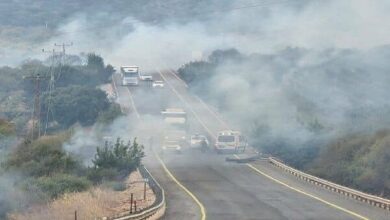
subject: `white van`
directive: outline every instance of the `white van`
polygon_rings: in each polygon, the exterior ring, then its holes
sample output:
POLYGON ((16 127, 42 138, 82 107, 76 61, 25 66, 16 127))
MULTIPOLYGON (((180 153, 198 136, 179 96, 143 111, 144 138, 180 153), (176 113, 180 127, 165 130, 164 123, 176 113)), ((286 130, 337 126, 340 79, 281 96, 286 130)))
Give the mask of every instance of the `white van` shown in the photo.
POLYGON ((224 152, 231 153, 235 153, 244 152, 246 148, 248 145, 247 141, 245 137, 241 135, 241 133, 237 131, 227 130, 225 131, 220 131, 218 134, 215 145, 215 148, 218 153, 222 153, 224 152))

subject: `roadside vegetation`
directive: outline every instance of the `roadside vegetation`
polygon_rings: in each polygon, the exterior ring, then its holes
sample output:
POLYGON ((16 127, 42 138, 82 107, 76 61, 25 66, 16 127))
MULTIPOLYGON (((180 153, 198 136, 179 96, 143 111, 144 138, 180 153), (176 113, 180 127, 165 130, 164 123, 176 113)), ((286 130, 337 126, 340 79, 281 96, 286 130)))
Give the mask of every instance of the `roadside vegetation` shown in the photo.
MULTIPOLYGON (((133 142, 125 142, 119 138, 113 143, 106 143, 101 146, 97 146, 95 156, 91 166, 87 166, 83 165, 80 157, 65 151, 62 146, 71 136, 71 131, 58 134, 44 137, 31 141, 26 140, 13 151, 9 154, 7 159, 3 163, 3 170, 7 173, 17 173, 25 178, 21 181, 15 182, 13 186, 18 188, 23 192, 25 197, 34 198, 34 204, 45 203, 58 198, 67 193, 81 192, 89 189, 93 186, 102 184, 114 190, 125 190, 124 179, 139 166, 144 155, 143 150, 143 146, 138 144, 135 139, 133 142)), ((0 216, 4 217, 7 212, 16 210, 3 210, 0 216)), ((25 204, 27 207, 33 204, 25 204)))
POLYGON ((14 123, 19 134, 27 131, 26 125, 31 116, 32 108, 34 100, 34 93, 35 85, 33 81, 23 77, 39 75, 46 80, 41 81, 41 90, 42 95, 41 102, 41 123, 50 125, 48 129, 58 130, 60 128, 65 129, 77 123, 87 127, 98 121, 108 123, 121 114, 118 105, 109 101, 105 93, 97 88, 101 84, 109 83, 111 80, 111 76, 115 71, 111 65, 105 65, 103 58, 95 54, 91 53, 84 56, 68 56, 64 59, 70 61, 65 63, 59 62, 61 57, 50 57, 49 60, 53 59, 57 61, 47 63, 36 60, 25 61, 21 66, 13 68, 9 67, 4 67, 0 68, 0 74, 2 78, 0 81, 0 118, 4 118, 14 123), (53 90, 49 90, 49 82, 52 74, 55 81, 55 86, 53 90))
POLYGON ((85 191, 99 185, 117 190, 125 189, 124 179, 140 165, 143 155, 143 146, 139 145, 135 140, 126 142, 119 137, 115 143, 107 143, 101 138, 96 145, 95 159, 87 165, 81 155, 64 150, 64 145, 70 142, 75 129, 91 130, 94 126, 98 128, 96 132, 105 133, 103 128, 122 115, 119 105, 108 99, 107 94, 99 88, 102 84, 111 83, 111 76, 115 71, 113 67, 105 64, 103 58, 95 53, 77 56, 73 55, 50 57, 47 61, 29 60, 17 67, 4 67, 0 68, 0 133, 0 219, 6 218, 7 213, 20 211, 33 205, 46 203, 62 197, 65 194, 85 191), (41 82, 41 126, 43 137, 31 139, 29 134, 32 109, 34 102, 34 82, 23 77, 35 76, 39 74, 44 78, 41 82), (49 80, 52 74, 55 87, 49 90, 49 80))
POLYGON ((323 178, 332 180, 346 186, 351 186, 369 192, 390 198, 390 130, 384 130, 371 134, 366 134, 362 133, 349 135, 335 140, 320 151, 318 156, 311 164, 309 171, 323 178))

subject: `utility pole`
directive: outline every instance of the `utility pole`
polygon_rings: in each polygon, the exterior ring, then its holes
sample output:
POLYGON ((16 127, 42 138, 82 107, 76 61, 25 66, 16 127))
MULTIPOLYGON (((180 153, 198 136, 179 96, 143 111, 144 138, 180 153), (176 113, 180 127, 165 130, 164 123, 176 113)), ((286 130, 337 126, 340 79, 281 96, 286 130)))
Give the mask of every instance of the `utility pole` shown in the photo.
POLYGON ((54 63, 56 56, 57 55, 61 55, 61 54, 60 52, 56 52, 55 49, 50 50, 52 51, 43 49, 42 50, 43 53, 47 53, 50 54, 51 52, 51 66, 52 66, 56 63, 54 63))
POLYGON ((29 79, 33 81, 34 81, 35 84, 34 95, 35 96, 34 101, 32 120, 33 123, 31 131, 32 135, 32 139, 34 139, 35 135, 34 133, 36 128, 38 132, 38 139, 41 135, 40 122, 40 110, 41 112, 40 105, 40 88, 41 82, 42 80, 46 80, 49 77, 44 77, 42 76, 38 73, 37 75, 27 76, 24 77, 24 79, 29 79))
POLYGON ((55 43, 54 46, 61 47, 62 47, 62 55, 65 55, 66 53, 66 47, 68 47, 73 46, 73 42, 72 42, 68 44, 62 43, 63 44, 59 44, 55 43))
POLYGON ((54 50, 56 49, 52 49, 52 51, 47 51, 49 50, 42 49, 42 52, 45 53, 52 53, 51 58, 52 60, 50 68, 50 79, 48 87, 49 94, 48 101, 47 109, 46 114, 45 126, 44 131, 44 135, 46 135, 48 127, 49 121, 49 115, 51 111, 52 99, 52 93, 54 89, 55 85, 54 67, 55 63, 56 53, 59 54, 54 50))
POLYGON ((60 47, 62 48, 62 52, 61 55, 63 64, 65 63, 66 47, 68 47, 73 46, 73 42, 67 44, 65 43, 59 44, 55 43, 54 46, 60 47))

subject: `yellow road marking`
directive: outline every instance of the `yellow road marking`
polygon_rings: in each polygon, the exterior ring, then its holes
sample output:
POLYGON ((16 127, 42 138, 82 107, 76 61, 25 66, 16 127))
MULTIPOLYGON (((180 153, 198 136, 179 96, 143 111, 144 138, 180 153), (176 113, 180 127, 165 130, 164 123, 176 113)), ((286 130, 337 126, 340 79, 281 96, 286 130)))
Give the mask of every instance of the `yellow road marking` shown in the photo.
MULTIPOLYGON (((369 220, 369 218, 365 217, 345 208, 339 206, 323 199, 306 192, 289 185, 263 172, 252 165, 248 163, 246 163, 246 165, 255 171, 263 176, 292 190, 297 192, 314 199, 330 206, 334 208, 342 211, 358 218, 358 219, 365 220, 369 220)), ((208 132, 211 135, 215 137, 209 129, 198 116, 195 112, 190 106, 189 103, 184 100, 184 99, 173 87, 166 79, 160 71, 159 72, 162 77, 167 83, 171 88, 174 93, 179 97, 183 103, 185 103, 195 116, 197 119, 208 132)), ((237 158, 240 158, 236 155, 233 155, 237 158)), ((174 178, 172 174, 171 174, 173 178, 174 178)))
POLYGON ((194 194, 190 191, 182 184, 176 178, 169 170, 166 166, 165 164, 159 156, 159 155, 155 153, 155 157, 156 156, 158 160, 161 164, 164 170, 173 181, 180 187, 196 202, 200 209, 201 215, 201 220, 206 220, 206 213, 205 209, 203 205, 194 194))
MULTIPOLYGON (((206 212, 204 207, 202 203, 198 200, 196 196, 192 193, 182 184, 181 184, 169 170, 166 166, 165 164, 159 156, 159 155, 154 152, 155 155, 158 160, 162 166, 164 170, 173 181, 180 187, 196 202, 200 209, 201 213, 201 220, 206 220, 206 212)), ((133 108, 138 118, 140 119, 140 116, 135 104, 134 99, 133 101, 132 95, 129 88, 127 86, 127 89, 128 93, 129 93, 133 108)))
MULTIPOLYGON (((363 216, 345 208, 341 207, 337 205, 327 201, 316 196, 299 189, 289 185, 277 179, 276 179, 260 170, 252 165, 248 163, 245 164, 256 172, 279 184, 284 186, 292 190, 297 192, 314 199, 330 206, 337 209, 347 213, 360 219, 365 220, 369 220, 369 218, 363 216)), ((239 158, 239 156, 235 155, 234 155, 238 160, 239 158)))

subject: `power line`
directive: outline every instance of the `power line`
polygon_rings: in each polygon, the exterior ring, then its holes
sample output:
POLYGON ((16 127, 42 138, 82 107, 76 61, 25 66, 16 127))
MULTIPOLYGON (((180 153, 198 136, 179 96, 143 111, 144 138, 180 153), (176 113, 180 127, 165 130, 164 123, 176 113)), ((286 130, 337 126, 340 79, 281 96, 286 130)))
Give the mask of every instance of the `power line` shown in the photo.
POLYGON ((48 86, 48 99, 46 113, 46 117, 44 131, 44 135, 48 134, 47 133, 48 126, 49 122, 49 115, 51 114, 53 119, 52 102, 52 93, 55 87, 55 80, 54 69, 56 54, 59 54, 57 53, 54 48, 52 51, 45 51, 43 48, 42 51, 44 53, 51 53, 51 64, 49 68, 50 76, 50 80, 48 86))
POLYGON ((36 138, 35 137, 35 129, 37 129, 38 135, 38 139, 41 135, 41 122, 40 117, 41 113, 40 102, 41 82, 42 80, 46 80, 49 77, 43 76, 42 76, 38 73, 39 74, 29 76, 25 76, 22 78, 27 79, 29 79, 33 81, 34 81, 35 85, 34 94, 34 100, 33 111, 32 120, 33 124, 31 130, 32 139, 36 138))
POLYGON ((66 47, 68 47, 73 46, 73 42, 67 44, 65 43, 59 44, 55 43, 54 46, 61 47, 62 49, 62 56, 65 56, 66 52, 66 47))

